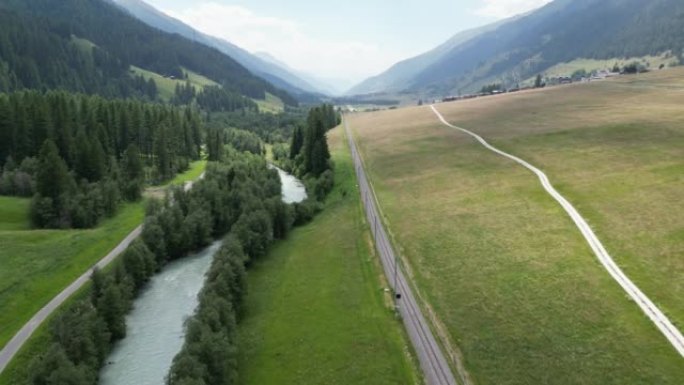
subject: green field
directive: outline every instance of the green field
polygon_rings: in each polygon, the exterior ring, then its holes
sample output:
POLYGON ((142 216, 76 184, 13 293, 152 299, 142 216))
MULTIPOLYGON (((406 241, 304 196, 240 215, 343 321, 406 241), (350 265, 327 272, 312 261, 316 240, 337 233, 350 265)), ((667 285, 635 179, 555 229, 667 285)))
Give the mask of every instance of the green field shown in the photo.
MULTIPOLYGON (((85 230, 4 230, 0 231, 0 310, 0 346, 4 346, 16 331, 59 292, 117 245, 126 235, 143 221, 143 202, 123 206, 115 217, 104 222, 97 229, 85 230)), ((28 217, 28 212, 24 211, 23 219, 28 217)), ((0 204, 6 210, 3 199, 0 204)), ((3 215, 3 227, 5 223, 3 215)))
POLYGON ((400 321, 396 319, 389 300, 383 290, 381 270, 375 256, 371 253, 368 230, 363 218, 349 153, 342 136, 343 132, 339 127, 331 135, 331 146, 336 167, 336 187, 329 198, 324 211, 313 222, 292 232, 286 240, 275 245, 270 253, 249 269, 249 293, 246 299, 246 312, 239 328, 239 365, 241 384, 374 384, 413 384, 421 382, 410 354, 400 321))
MULTIPOLYGON (((662 65, 669 67, 673 65, 677 65, 677 58, 670 55, 672 54, 664 54, 660 56, 650 56, 627 58, 616 58, 600 60, 596 59, 576 59, 572 61, 564 63, 560 63, 549 68, 543 72, 543 76, 547 77, 570 76, 577 70, 586 70, 588 73, 596 70, 611 70, 616 63, 621 69, 626 65, 634 62, 638 62, 652 70, 657 70, 662 65)), ((524 82, 526 84, 534 84, 535 77, 531 77, 524 82)))
POLYGON ((260 112, 272 113, 274 114, 279 113, 284 111, 284 104, 281 99, 276 96, 266 92, 266 99, 264 100, 253 99, 253 101, 257 103, 260 112))
POLYGON ((30 228, 30 223, 28 214, 30 203, 30 199, 26 198, 21 198, 0 196, 0 231, 5 231, 26 230, 30 228))
POLYGON ((219 84, 201 75, 185 69, 182 70, 188 75, 188 79, 174 79, 168 78, 154 72, 149 71, 135 66, 131 66, 131 73, 135 75, 141 75, 146 79, 153 79, 156 83, 160 98, 163 100, 168 101, 175 95, 175 89, 177 85, 184 86, 188 81, 199 92, 203 87, 212 85, 215 86, 219 84))
POLYGON ((178 185, 183 184, 187 182, 195 180, 206 170, 207 160, 199 160, 191 163, 188 170, 180 174, 176 175, 176 177, 170 181, 165 183, 164 186, 173 185, 178 185))
MULTIPOLYGON (((351 120, 393 238, 410 268, 426 305, 433 309, 450 335, 448 343, 459 347, 464 355, 466 368, 476 384, 680 384, 684 374, 684 361, 606 272, 562 209, 546 194, 533 174, 512 162, 490 152, 470 138, 441 124, 427 107, 352 116, 351 120)), ((684 307, 683 213, 684 123, 682 71, 673 70, 645 76, 438 105, 439 110, 453 123, 478 132, 497 145, 538 165, 589 221, 623 270, 681 326, 684 307)))

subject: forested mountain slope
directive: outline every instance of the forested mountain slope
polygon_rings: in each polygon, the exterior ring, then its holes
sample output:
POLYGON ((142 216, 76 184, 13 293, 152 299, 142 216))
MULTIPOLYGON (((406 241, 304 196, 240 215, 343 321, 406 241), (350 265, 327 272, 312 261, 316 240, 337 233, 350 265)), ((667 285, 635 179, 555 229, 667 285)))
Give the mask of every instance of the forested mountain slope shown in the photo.
POLYGON ((286 104, 293 105, 297 103, 292 96, 253 74, 236 61, 217 50, 177 35, 166 33, 149 26, 110 3, 100 0, 4 0, 0 5, 0 90, 60 88, 75 91, 112 96, 130 96, 133 92, 145 93, 145 86, 132 84, 133 77, 127 72, 132 65, 167 76, 184 77, 183 69, 193 71, 215 81, 228 90, 256 99, 264 99, 267 92, 279 96, 286 104))
POLYGON ((178 20, 163 13, 141 0, 108 0, 131 13, 132 15, 151 26, 170 33, 175 33, 214 48, 229 56, 253 73, 267 80, 276 86, 281 88, 298 97, 310 99, 321 91, 282 66, 263 59, 225 40, 204 34, 178 20))

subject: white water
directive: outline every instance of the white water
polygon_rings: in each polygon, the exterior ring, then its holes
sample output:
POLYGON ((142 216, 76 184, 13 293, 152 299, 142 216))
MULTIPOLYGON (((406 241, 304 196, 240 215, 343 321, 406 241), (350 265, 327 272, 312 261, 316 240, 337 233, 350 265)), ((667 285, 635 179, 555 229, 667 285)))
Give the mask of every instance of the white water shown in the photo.
POLYGON ((220 246, 219 240, 202 251, 168 264, 160 273, 154 276, 144 291, 135 301, 133 310, 127 317, 127 336, 117 344, 107 360, 108 364, 101 371, 100 383, 104 385, 163 385, 174 357, 180 350, 184 342, 184 320, 193 314, 198 302, 197 296, 204 283, 205 274, 210 266, 214 254, 220 246))
POLYGON ((277 170, 281 181, 282 187, 282 198, 283 202, 288 203, 297 203, 302 201, 307 198, 306 190, 303 184, 297 178, 281 169, 272 165, 268 166, 277 170))

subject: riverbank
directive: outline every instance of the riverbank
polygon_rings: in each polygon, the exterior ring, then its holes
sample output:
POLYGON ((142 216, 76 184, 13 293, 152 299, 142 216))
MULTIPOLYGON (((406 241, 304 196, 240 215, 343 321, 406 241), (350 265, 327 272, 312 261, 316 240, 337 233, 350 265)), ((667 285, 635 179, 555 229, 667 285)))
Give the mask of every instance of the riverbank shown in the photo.
POLYGON ((100 375, 100 385, 162 384, 174 357, 182 347, 184 335, 184 320, 192 315, 198 303, 197 295, 202 287, 206 273, 221 242, 217 241, 210 246, 195 254, 173 262, 164 267, 162 271, 154 276, 134 304, 133 310, 126 318, 127 329, 126 338, 118 342, 107 359, 107 363, 100 375))

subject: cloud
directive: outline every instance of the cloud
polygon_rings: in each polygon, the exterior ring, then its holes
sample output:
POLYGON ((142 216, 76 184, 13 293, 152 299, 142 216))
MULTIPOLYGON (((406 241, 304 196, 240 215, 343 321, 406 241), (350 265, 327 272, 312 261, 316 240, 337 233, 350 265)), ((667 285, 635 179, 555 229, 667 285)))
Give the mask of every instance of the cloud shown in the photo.
POLYGON ((348 81, 355 82, 383 70, 399 58, 397 54, 384 52, 376 45, 363 42, 321 38, 307 34, 297 21, 257 14, 246 7, 222 4, 214 2, 206 2, 178 11, 166 11, 164 12, 186 23, 207 34, 222 38, 251 52, 267 52, 295 69, 330 78, 344 78, 348 81))
POLYGON ((524 13, 542 6, 550 2, 552 0, 482 0, 483 5, 480 8, 476 9, 474 13, 481 16, 494 18, 497 19, 501 19, 524 13))

